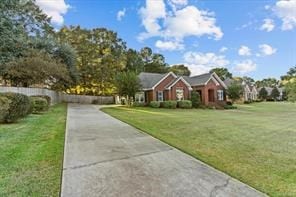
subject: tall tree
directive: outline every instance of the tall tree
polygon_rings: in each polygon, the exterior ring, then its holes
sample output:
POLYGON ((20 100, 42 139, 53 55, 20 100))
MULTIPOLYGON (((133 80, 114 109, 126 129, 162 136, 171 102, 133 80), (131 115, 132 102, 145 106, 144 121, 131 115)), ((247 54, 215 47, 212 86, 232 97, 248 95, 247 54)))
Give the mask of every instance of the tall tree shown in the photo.
POLYGON ((140 53, 135 50, 131 49, 129 49, 126 53, 126 66, 125 70, 128 71, 132 71, 138 74, 139 73, 143 71, 144 71, 144 61, 140 53))
POLYGON ((180 64, 182 65, 174 65, 169 68, 169 72, 170 71, 176 74, 177 75, 186 76, 190 76, 191 73, 187 66, 180 64))
POLYGON ((222 68, 218 67, 220 68, 214 68, 210 70, 210 74, 211 73, 215 72, 221 79, 221 80, 225 80, 227 78, 232 78, 232 73, 229 72, 227 68, 222 68))
POLYGON ((152 55, 152 58, 150 62, 145 64, 144 67, 145 72, 158 73, 166 73, 168 70, 168 64, 165 63, 165 59, 163 55, 157 53, 152 55))
POLYGON ((50 24, 50 18, 42 12, 40 8, 36 5, 34 0, 2 0, 0 4, 0 49, 1 53, 0 60, 0 66, 2 63, 2 69, 4 63, 8 62, 16 58, 21 57, 28 47, 31 36, 40 37, 53 32, 53 28, 50 24))
POLYGON ((103 95, 112 93, 114 89, 114 79, 116 74, 124 69, 126 65, 126 44, 122 39, 118 38, 117 33, 104 28, 86 29, 79 28, 79 26, 63 27, 57 34, 58 39, 63 42, 68 42, 75 49, 77 56, 77 67, 80 80, 79 85, 85 91, 81 94, 88 94, 103 95))
POLYGON ((289 80, 293 78, 296 78, 296 64, 294 67, 290 68, 286 75, 282 76, 281 77, 282 80, 289 80))

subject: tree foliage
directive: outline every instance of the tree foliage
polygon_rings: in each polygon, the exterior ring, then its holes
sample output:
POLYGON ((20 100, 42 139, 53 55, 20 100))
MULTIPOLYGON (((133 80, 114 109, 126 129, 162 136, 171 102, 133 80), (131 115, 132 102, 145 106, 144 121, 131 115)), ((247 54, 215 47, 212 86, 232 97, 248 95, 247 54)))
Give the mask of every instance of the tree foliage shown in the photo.
POLYGON ((271 92, 270 97, 275 100, 277 100, 280 95, 280 93, 277 87, 274 87, 271 92))
POLYGON ((264 100, 267 99, 268 95, 268 92, 265 87, 262 87, 259 92, 259 98, 264 100))
POLYGON ((190 76, 191 73, 187 66, 180 64, 182 65, 174 65, 169 68, 169 72, 170 71, 176 74, 177 75, 186 76, 190 76))
POLYGON ((126 66, 125 71, 132 71, 136 73, 140 73, 140 72, 144 71, 144 61, 142 57, 141 53, 137 52, 136 50, 130 49, 126 52, 126 66))
POLYGON ((240 99, 241 95, 242 97, 243 91, 241 84, 237 82, 232 82, 228 87, 226 91, 226 92, 228 96, 228 98, 232 100, 232 102, 234 102, 239 99, 240 99))
POLYGON ((255 83, 257 87, 276 87, 279 83, 279 81, 277 79, 273 78, 267 78, 265 79, 264 79, 260 81, 260 80, 255 83))
POLYGON ((281 77, 282 80, 289 80, 293 78, 296 78, 296 64, 294 67, 290 68, 286 75, 282 76, 281 77))
POLYGON ((295 102, 296 102, 296 78, 292 78, 294 79, 290 79, 288 83, 285 85, 285 89, 287 94, 288 101, 295 102))
POLYGON ((34 0, 2 0, 0 4, 0 49, 1 53, 0 60, 0 64, 8 62, 22 56, 23 52, 25 52, 29 45, 31 37, 35 36, 37 37, 41 37, 47 34, 52 33, 53 28, 50 24, 50 18, 42 12, 40 8, 36 5, 34 0))
POLYGON ((220 79, 224 81, 224 80, 228 78, 232 78, 232 73, 229 72, 227 68, 214 68, 210 70, 210 73, 214 73, 215 72, 220 78, 220 79))
POLYGON ((68 71, 65 65, 58 62, 51 58, 48 54, 40 52, 32 51, 25 56, 17 59, 8 63, 4 72, 3 79, 11 81, 12 85, 17 86, 29 87, 30 85, 39 84, 45 84, 53 89, 57 89, 59 90, 63 89, 69 84, 71 80, 69 77, 68 71))
POLYGON ((116 75, 116 77, 115 82, 118 93, 121 96, 125 96, 129 99, 127 100, 130 101, 130 98, 135 96, 135 94, 139 91, 141 87, 139 79, 136 73, 128 71, 129 72, 121 72, 116 75))
POLYGON ((81 92, 84 94, 90 94, 103 95, 108 94, 112 92, 114 88, 114 80, 116 73, 122 71, 126 66, 126 44, 122 39, 118 38, 117 33, 103 28, 87 29, 83 29, 78 26, 73 26, 69 27, 64 27, 57 33, 57 37, 60 41, 69 43, 76 50, 77 60, 76 66, 79 73, 79 79, 80 77, 79 85, 85 90, 92 90, 81 92))

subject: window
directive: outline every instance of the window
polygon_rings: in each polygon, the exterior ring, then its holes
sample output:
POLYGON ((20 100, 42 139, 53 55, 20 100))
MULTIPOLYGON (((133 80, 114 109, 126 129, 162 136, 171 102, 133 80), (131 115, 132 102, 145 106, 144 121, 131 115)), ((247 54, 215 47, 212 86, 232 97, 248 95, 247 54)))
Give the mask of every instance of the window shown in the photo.
POLYGON ((163 91, 158 91, 157 94, 157 101, 163 101, 163 91))
POLYGON ((145 102, 145 99, 144 92, 138 92, 137 94, 136 92, 135 98, 135 102, 137 102, 141 103, 145 102))
POLYGON ((185 99, 184 98, 184 90, 179 88, 177 88, 176 91, 176 97, 178 101, 185 99))
POLYGON ((219 101, 223 101, 224 99, 224 94, 223 90, 217 90, 217 94, 218 98, 219 101))

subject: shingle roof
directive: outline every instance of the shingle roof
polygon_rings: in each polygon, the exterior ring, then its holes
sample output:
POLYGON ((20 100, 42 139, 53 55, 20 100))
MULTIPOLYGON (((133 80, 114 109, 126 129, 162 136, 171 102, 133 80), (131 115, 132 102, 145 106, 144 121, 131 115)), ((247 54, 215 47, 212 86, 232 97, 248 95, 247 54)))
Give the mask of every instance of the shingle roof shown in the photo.
POLYGON ((165 76, 168 74, 166 72, 165 74, 151 73, 141 72, 138 77, 139 77, 141 85, 143 89, 150 89, 156 84, 165 76))
POLYGON ((191 77, 185 76, 182 77, 192 86, 203 85, 211 78, 212 74, 211 73, 207 73, 205 74, 199 75, 191 77))

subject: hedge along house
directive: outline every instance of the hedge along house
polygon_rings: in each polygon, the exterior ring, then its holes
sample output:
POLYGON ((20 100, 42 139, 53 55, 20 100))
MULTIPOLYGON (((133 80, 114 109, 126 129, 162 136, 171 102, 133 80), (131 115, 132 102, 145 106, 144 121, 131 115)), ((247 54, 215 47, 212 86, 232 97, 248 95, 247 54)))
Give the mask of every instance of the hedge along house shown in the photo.
POLYGON ((226 87, 219 77, 214 73, 207 73, 207 74, 190 77, 184 76, 177 76, 171 72, 164 74, 152 73, 148 73, 142 72, 139 76, 142 88, 140 92, 136 94, 135 99, 136 102, 141 102, 148 103, 152 101, 180 100, 185 100, 190 99, 191 91, 198 91, 201 97, 201 102, 205 105, 210 105, 225 104, 225 91, 226 87))

